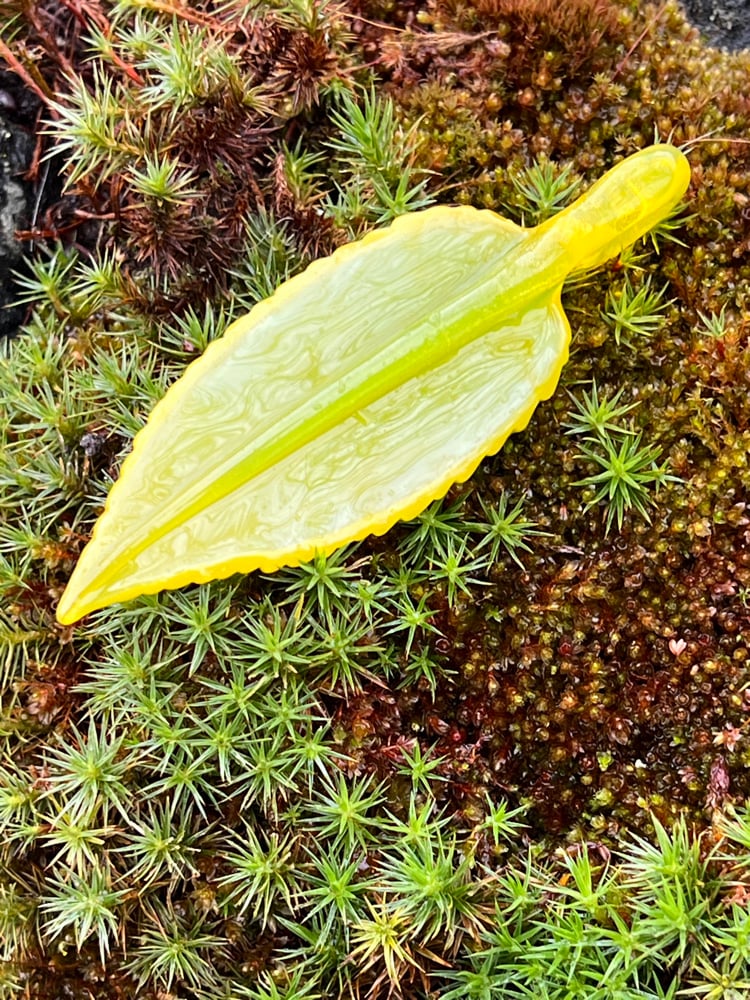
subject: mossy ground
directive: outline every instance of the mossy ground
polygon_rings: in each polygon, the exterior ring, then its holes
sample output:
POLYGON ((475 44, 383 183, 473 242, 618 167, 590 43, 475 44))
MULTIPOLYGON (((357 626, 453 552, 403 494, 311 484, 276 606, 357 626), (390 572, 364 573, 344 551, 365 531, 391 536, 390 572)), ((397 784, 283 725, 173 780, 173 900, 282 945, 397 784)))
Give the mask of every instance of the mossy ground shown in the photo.
POLYGON ((697 816, 726 796, 748 795, 748 757, 741 744, 746 715, 749 559, 747 525, 748 382, 747 309, 750 271, 747 244, 747 58, 704 48, 676 6, 636 8, 592 3, 575 5, 480 3, 475 6, 428 5, 417 20, 449 36, 463 31, 461 57, 448 60, 428 35, 420 55, 398 66, 402 100, 409 111, 420 114, 426 155, 460 185, 457 199, 507 212, 515 195, 509 178, 533 157, 561 158, 586 178, 599 175, 611 149, 629 152, 659 137, 679 143, 713 135, 722 141, 695 144, 688 219, 657 261, 649 254, 640 266, 668 284, 669 318, 654 337, 640 338, 624 350, 605 329, 601 314, 606 286, 620 282, 616 270, 565 298, 574 329, 573 353, 554 398, 539 408, 526 434, 518 436, 474 478, 479 493, 505 490, 528 497, 524 512, 551 534, 535 541, 523 574, 502 571, 457 620, 457 680, 449 696, 463 704, 452 716, 471 741, 490 732, 481 759, 533 802, 543 829, 609 831, 641 822, 651 810, 665 819, 687 806, 697 816), (682 481, 661 491, 648 524, 637 518, 607 536, 576 483, 586 472, 570 440, 559 433, 571 400, 593 377, 602 395, 624 389, 625 400, 639 402, 634 421, 647 440, 660 443, 682 481), (709 337, 699 316, 723 310, 731 317, 722 336, 709 337))
POLYGON ((252 7, 238 3, 20 3, 5 35, 9 51, 47 102, 73 190, 36 228, 58 236, 54 258, 41 262, 28 290, 35 307, 25 332, 7 347, 0 372, 3 701, 0 818, 5 837, 0 904, 7 983, 33 996, 323 996, 354 995, 656 997, 687 986, 706 996, 736 1000, 750 975, 747 947, 750 654, 750 348, 750 57, 707 49, 673 3, 651 6, 606 0, 427 2, 252 7), (301 570, 236 579, 106 610, 74 630, 55 626, 54 606, 133 436, 166 386, 229 320, 314 256, 426 199, 473 204, 529 221, 541 209, 522 184, 533 162, 563 164, 585 184, 654 138, 687 145, 694 181, 676 226, 564 293, 574 342, 559 388, 522 433, 418 520, 301 570), (635 405, 608 439, 619 442, 641 433, 672 477, 644 493, 648 519, 632 507, 613 520, 591 482, 607 438, 569 427, 594 382, 600 397, 635 405), (375 82, 369 128, 346 139, 347 89, 375 82), (650 313, 631 309, 632 329, 617 327, 617 308, 648 281, 658 294, 650 313), (648 863, 647 839, 681 821, 648 863), (491 511, 522 511, 494 535, 491 511), (65 83, 61 71, 73 63, 81 83, 65 83))

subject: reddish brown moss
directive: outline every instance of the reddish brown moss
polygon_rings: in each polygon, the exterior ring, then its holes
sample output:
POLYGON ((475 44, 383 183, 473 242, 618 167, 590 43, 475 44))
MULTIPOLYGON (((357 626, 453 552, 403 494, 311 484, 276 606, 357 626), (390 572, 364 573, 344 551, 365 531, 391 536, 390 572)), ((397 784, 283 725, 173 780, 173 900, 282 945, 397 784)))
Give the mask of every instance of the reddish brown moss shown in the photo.
MULTIPOLYGON (((445 757, 446 799, 468 812, 480 810, 485 790, 509 792, 530 803, 538 832, 613 834, 623 826, 647 824, 651 811, 667 821, 683 808, 704 821, 723 803, 750 795, 748 647, 750 643, 749 421, 750 351, 745 314, 750 290, 748 143, 750 112, 746 91, 748 58, 706 50, 674 4, 643 8, 623 3, 522 4, 497 0, 468 4, 434 1, 415 13, 403 35, 389 35, 379 61, 409 120, 420 120, 423 161, 449 178, 448 198, 497 209, 514 204, 512 173, 540 154, 571 163, 582 175, 594 178, 617 157, 660 138, 698 142, 690 155, 694 175, 681 245, 667 244, 660 260, 646 263, 675 300, 665 332, 630 349, 618 349, 600 319, 606 290, 620 278, 611 268, 595 286, 570 292, 567 305, 575 331, 573 356, 554 399, 540 407, 528 431, 513 438, 472 482, 486 500, 504 491, 531 497, 525 511, 551 533, 551 539, 536 539, 524 574, 508 559, 496 568, 492 589, 477 588, 458 611, 436 616, 444 639, 432 651, 455 678, 440 684, 434 704, 424 691, 397 695, 395 703, 379 696, 351 727, 352 746, 381 774, 383 746, 418 731, 422 743, 445 757), (621 533, 605 536, 602 512, 585 510, 586 494, 574 483, 585 474, 573 440, 560 433, 573 390, 593 377, 605 394, 626 386, 628 399, 638 400, 637 427, 662 446, 683 482, 663 490, 650 526, 630 519, 621 533), (702 333, 700 316, 726 309, 727 333, 716 339, 702 333), (717 141, 702 141, 714 129, 717 141)), ((380 8, 379 14, 397 21, 404 13, 380 8)), ((466 518, 476 518, 475 498, 468 501, 466 518)))

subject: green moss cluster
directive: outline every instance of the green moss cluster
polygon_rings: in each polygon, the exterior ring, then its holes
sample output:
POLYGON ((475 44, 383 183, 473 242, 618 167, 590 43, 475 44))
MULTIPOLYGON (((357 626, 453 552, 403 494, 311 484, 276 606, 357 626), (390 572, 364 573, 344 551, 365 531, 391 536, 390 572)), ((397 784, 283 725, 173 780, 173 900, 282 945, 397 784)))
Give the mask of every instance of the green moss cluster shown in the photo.
POLYGON ((0 665, 2 694, 0 784, 0 994, 268 998, 360 996, 665 998, 679 990, 729 1000, 749 988, 750 751, 748 747, 750 594, 748 282, 750 278, 748 57, 706 49, 673 3, 654 7, 611 0, 493 0, 347 5, 80 1, 80 10, 14 0, 3 37, 49 104, 50 131, 61 149, 71 191, 54 213, 60 239, 24 283, 31 319, 0 360, 0 665), (636 248, 564 292, 575 340, 560 386, 522 434, 415 521, 297 569, 189 588, 98 613, 73 630, 55 625, 53 609, 131 440, 168 384, 238 314, 304 264, 354 235, 432 200, 473 203, 531 223, 546 217, 620 157, 657 139, 687 144, 694 178, 685 208, 636 248), (63 76, 73 52, 75 79, 63 76))

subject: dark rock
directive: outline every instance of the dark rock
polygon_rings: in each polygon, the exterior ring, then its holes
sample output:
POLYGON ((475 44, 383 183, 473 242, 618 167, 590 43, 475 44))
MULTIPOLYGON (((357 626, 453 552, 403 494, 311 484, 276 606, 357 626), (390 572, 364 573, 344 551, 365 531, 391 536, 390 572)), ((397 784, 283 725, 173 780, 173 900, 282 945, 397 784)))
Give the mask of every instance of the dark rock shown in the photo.
POLYGON ((715 46, 734 51, 750 47, 750 0, 683 0, 685 9, 692 23, 699 28, 708 42, 715 46))
POLYGON ((31 162, 35 143, 32 127, 19 124, 14 119, 18 115, 19 109, 13 90, 0 86, 0 176, 0 336, 15 332, 24 315, 24 307, 8 307, 19 296, 13 273, 23 267, 24 247, 15 237, 15 231, 29 226, 32 209, 33 189, 22 177, 31 162))

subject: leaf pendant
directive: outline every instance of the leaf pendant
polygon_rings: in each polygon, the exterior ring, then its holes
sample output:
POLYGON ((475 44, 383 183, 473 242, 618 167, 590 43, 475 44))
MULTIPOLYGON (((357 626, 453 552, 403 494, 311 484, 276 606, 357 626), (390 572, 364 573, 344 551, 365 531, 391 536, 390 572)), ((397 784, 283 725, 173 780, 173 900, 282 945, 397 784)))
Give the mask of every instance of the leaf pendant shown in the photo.
POLYGON ((68 624, 97 608, 145 594, 258 569, 269 571, 292 565, 415 516, 453 484, 469 477, 483 457, 496 452, 512 432, 525 428, 538 402, 552 395, 568 352, 570 328, 560 303, 561 287, 569 273, 604 263, 657 224, 683 195, 691 176, 685 156, 672 146, 658 145, 632 155, 606 174, 572 205, 537 228, 524 229, 487 210, 439 207, 408 215, 314 263, 229 327, 165 394, 138 435, 59 605, 57 619, 68 624))

